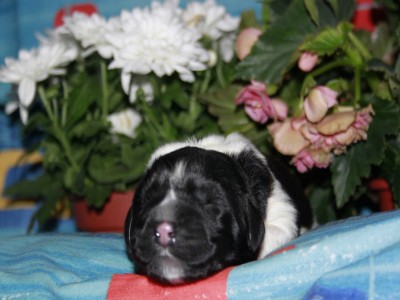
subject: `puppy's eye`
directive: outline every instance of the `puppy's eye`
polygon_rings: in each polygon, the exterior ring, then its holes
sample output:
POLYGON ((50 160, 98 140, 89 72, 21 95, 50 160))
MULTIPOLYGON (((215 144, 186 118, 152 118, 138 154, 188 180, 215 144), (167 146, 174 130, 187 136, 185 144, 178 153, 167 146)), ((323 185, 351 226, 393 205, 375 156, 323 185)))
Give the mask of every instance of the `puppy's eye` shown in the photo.
POLYGON ((209 196, 207 192, 204 188, 197 188, 194 192, 194 196, 198 202, 199 201, 202 204, 206 204, 208 202, 209 196))

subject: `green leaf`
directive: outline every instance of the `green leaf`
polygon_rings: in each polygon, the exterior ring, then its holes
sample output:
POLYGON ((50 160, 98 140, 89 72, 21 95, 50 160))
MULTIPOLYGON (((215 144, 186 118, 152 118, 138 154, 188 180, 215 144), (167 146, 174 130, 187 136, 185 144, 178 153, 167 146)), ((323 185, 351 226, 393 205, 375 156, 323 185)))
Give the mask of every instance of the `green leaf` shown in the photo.
POLYGON ((400 79, 400 56, 399 54, 396 60, 395 67, 395 72, 397 79, 400 79))
POLYGON ((240 90, 242 86, 234 85, 230 85, 230 86, 223 88, 218 89, 212 92, 207 93, 199 97, 201 102, 221 108, 227 110, 234 111, 236 108, 235 100, 236 96, 240 90))
POLYGON ((379 59, 371 59, 367 64, 367 70, 371 70, 379 72, 385 73, 389 76, 393 74, 393 67, 391 66, 379 59))
POLYGON ((259 27, 256 14, 254 14, 256 13, 252 10, 248 11, 245 11, 241 13, 241 19, 239 27, 239 31, 240 31, 246 28, 253 27, 259 27))
POLYGON ((66 161, 65 154, 61 147, 59 143, 53 139, 46 139, 41 142, 43 153, 44 151, 43 160, 43 167, 44 169, 49 171, 50 172, 54 172, 52 171, 57 170, 65 168, 69 163, 66 161))
POLYGON ((105 185, 87 185, 85 186, 84 195, 83 193, 86 202, 87 202, 89 206, 92 206, 96 208, 101 208, 108 199, 110 195, 113 190, 111 186, 105 185))
POLYGON ((43 192, 51 182, 51 178, 48 175, 44 174, 32 180, 26 180, 20 181, 10 186, 5 189, 4 194, 5 195, 18 199, 18 198, 23 199, 23 198, 39 199, 43 194, 43 192))
POLYGON ((87 121, 84 121, 77 124, 71 131, 69 135, 73 137, 76 137, 82 139, 86 139, 90 138, 99 134, 103 131, 108 131, 109 126, 105 121, 101 120, 91 120, 87 121))
POLYGON ((362 178, 366 178, 370 176, 371 168, 372 165, 380 165, 384 159, 385 147, 385 136, 397 134, 400 127, 399 107, 395 103, 376 99, 372 99, 375 115, 368 131, 368 137, 366 142, 359 142, 349 148, 346 154, 335 157, 331 166, 332 180, 338 208, 340 208, 349 201, 350 197, 355 193, 356 189, 360 184, 362 178))
MULTIPOLYGON (((355 5, 355 0, 338 0, 339 11, 335 14, 329 3, 322 1, 317 1, 320 27, 316 26, 310 17, 304 4, 304 0, 294 0, 286 8, 282 14, 282 6, 278 6, 279 16, 267 29, 254 46, 250 54, 237 66, 237 77, 248 80, 255 79, 260 81, 280 83, 285 73, 292 67, 299 57, 299 47, 308 38, 329 26, 336 27, 341 21, 350 19, 354 11, 355 5)), ((273 1, 270 5, 277 4, 277 1, 273 1)))
POLYGON ((78 195, 82 195, 84 188, 84 176, 82 171, 79 172, 75 170, 71 167, 70 167, 65 170, 65 172, 63 178, 63 183, 66 189, 72 194, 78 195))
POLYGON ((101 184, 112 184, 120 182, 132 182, 137 179, 142 173, 144 169, 145 163, 143 160, 144 154, 139 151, 136 151, 136 155, 131 157, 132 162, 135 162, 135 165, 131 164, 128 165, 122 161, 119 157, 103 155, 99 155, 93 154, 88 164, 88 172, 91 178, 97 182, 101 184), (142 157, 138 156, 142 153, 142 157))
POLYGON ((172 84, 167 85, 165 90, 161 95, 160 100, 163 105, 164 108, 168 109, 171 105, 171 103, 175 103, 176 104, 181 108, 185 110, 188 109, 189 102, 189 97, 182 86, 182 83, 176 80, 171 83, 172 84))
POLYGON ((82 82, 78 85, 73 87, 73 90, 71 91, 67 100, 67 128, 71 127, 80 119, 86 114, 90 105, 95 102, 98 91, 99 90, 97 81, 92 77, 84 77, 82 82))
POLYGON ((333 193, 331 188, 327 187, 315 187, 309 194, 307 198, 309 199, 311 206, 317 220, 318 224, 324 224, 328 222, 333 221, 336 219, 335 209, 332 201, 333 197, 333 193))
POLYGON ((400 179, 399 181, 400 175, 400 140, 394 141, 388 144, 387 151, 385 152, 385 156, 384 161, 382 165, 383 172, 383 176, 389 180, 393 194, 395 200, 400 204, 400 179))
POLYGON ((316 5, 316 0, 304 0, 304 3, 309 14, 310 14, 311 18, 316 25, 319 26, 319 14, 317 4, 316 5))
MULTIPOLYGON (((342 21, 351 21, 352 18, 354 14, 357 4, 357 0, 326 0, 328 4, 329 9, 332 9, 335 18, 336 24, 337 24, 342 21)), ((325 15, 326 16, 321 16, 321 20, 327 16, 325 15)), ((325 1, 319 1, 320 4, 324 2, 325 1)))
POLYGON ((274 21, 279 18, 283 15, 290 4, 291 4, 292 0, 267 0, 269 1, 264 1, 265 5, 266 6, 267 6, 269 16, 273 19, 271 20, 274 21))
POLYGON ((57 203, 61 200, 65 192, 62 185, 62 181, 59 177, 59 174, 54 174, 50 175, 45 173, 40 176, 32 180, 26 180, 18 182, 7 188, 3 193, 16 199, 33 199, 42 201, 40 208, 36 211, 31 220, 28 230, 30 230, 34 224, 35 220, 39 222, 39 225, 43 225, 49 219, 56 208, 57 203))
POLYGON ((176 127, 189 133, 193 132, 195 130, 196 126, 196 124, 197 116, 191 115, 190 113, 184 112, 180 112, 176 117, 171 120, 176 127))
POLYGON ((285 11, 283 15, 273 23, 259 39, 253 47, 250 55, 245 58, 237 67, 238 76, 243 79, 255 79, 260 81, 276 83, 280 81, 285 73, 293 64, 297 58, 295 52, 298 47, 307 36, 315 32, 317 28, 310 18, 305 8, 303 0, 294 0, 285 11))
MULTIPOLYGON (((327 0, 328 4, 329 3, 333 10, 336 16, 338 16, 339 12, 339 1, 337 0, 327 0)), ((352 1, 348 1, 346 2, 350 2, 352 1)))
POLYGON ((331 55, 344 44, 347 39, 348 34, 351 30, 353 26, 346 22, 344 23, 340 23, 338 27, 334 28, 328 28, 322 31, 312 39, 305 42, 300 48, 304 51, 309 51, 317 54, 321 56, 324 55, 331 55))

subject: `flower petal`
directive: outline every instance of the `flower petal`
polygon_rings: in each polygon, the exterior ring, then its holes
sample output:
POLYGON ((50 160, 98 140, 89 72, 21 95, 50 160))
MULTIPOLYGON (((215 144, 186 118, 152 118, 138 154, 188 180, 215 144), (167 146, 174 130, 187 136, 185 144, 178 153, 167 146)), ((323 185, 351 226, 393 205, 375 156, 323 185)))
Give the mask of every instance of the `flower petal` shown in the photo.
POLYGON ((271 101, 273 107, 275 111, 276 116, 278 120, 284 120, 287 116, 288 112, 288 108, 287 104, 283 101, 279 99, 275 98, 272 98, 271 101))
POLYGON ((354 112, 339 112, 341 113, 337 113, 330 115, 326 116, 324 119, 315 126, 318 131, 319 132, 325 135, 331 135, 347 130, 353 123, 356 119, 356 113, 354 112))
POLYGON ((287 120, 283 122, 281 126, 277 129, 275 125, 271 133, 271 129, 270 132, 273 137, 274 147, 281 153, 287 155, 295 155, 311 143, 304 138, 300 131, 293 128, 291 124, 291 119, 287 119, 287 120))
POLYGON ((316 65, 318 61, 318 55, 307 51, 303 53, 302 53, 298 61, 298 65, 299 69, 305 72, 308 72, 312 70, 316 65))
POLYGON ((122 72, 121 75, 121 82, 123 90, 126 94, 129 94, 129 89, 131 81, 131 73, 126 72, 122 72))
POLYGON ((243 30, 242 30, 237 37, 236 42, 236 53, 239 59, 242 60, 247 56, 249 55, 253 46, 257 41, 259 37, 262 33, 262 31, 256 28, 247 28, 243 30))
POLYGON ((32 102, 33 101, 36 89, 36 82, 32 80, 27 78, 23 78, 20 83, 18 89, 18 95, 22 105, 26 107, 28 107, 32 102))
POLYGON ((14 112, 18 109, 19 105, 18 101, 12 101, 8 102, 5 106, 5 113, 8 115, 12 114, 14 112))
POLYGON ((313 123, 319 122, 326 114, 329 108, 337 104, 337 100, 336 100, 338 93, 330 88, 323 86, 318 86, 313 88, 310 92, 308 96, 305 100, 304 107, 306 116, 309 121, 313 123))
POLYGON ((28 110, 24 107, 21 105, 20 106, 20 117, 23 124, 26 125, 28 122, 28 110))

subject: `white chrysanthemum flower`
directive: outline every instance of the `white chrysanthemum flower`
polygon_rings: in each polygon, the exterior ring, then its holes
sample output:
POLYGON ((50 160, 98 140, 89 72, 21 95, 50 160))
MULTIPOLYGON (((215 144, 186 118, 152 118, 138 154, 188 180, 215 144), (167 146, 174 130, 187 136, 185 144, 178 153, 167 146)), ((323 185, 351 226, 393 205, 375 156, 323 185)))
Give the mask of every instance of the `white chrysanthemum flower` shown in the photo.
POLYGON ((46 31, 46 35, 38 34, 36 36, 39 41, 41 46, 46 46, 51 47, 56 44, 62 45, 65 50, 64 56, 66 61, 74 61, 80 55, 80 51, 79 46, 77 41, 74 37, 71 32, 66 29, 65 26, 60 26, 54 29, 46 31))
POLYGON ((201 35, 209 37, 219 49, 221 56, 224 61, 230 61, 234 55, 234 45, 235 33, 239 26, 240 18, 229 15, 224 7, 217 5, 214 0, 208 0, 202 3, 198 2, 189 3, 182 16, 187 25, 197 30, 201 35))
POLYGON ((151 8, 140 9, 136 8, 130 12, 124 10, 121 14, 121 26, 122 30, 120 34, 107 35, 109 40, 118 50, 114 55, 114 59, 109 67, 122 69, 122 82, 130 83, 132 74, 146 74, 153 72, 159 77, 177 72, 183 81, 194 82, 194 76, 193 72, 207 69, 206 63, 208 59, 208 52, 199 44, 200 35, 186 26, 180 17, 180 12, 176 1, 167 1, 164 5, 154 2, 151 8))
POLYGON ((142 117, 139 113, 132 109, 127 109, 122 111, 112 114, 108 116, 108 121, 112 124, 111 131, 112 133, 125 135, 129 137, 135 137, 135 131, 142 121, 142 117))
MULTIPOLYGON (((71 62, 72 56, 69 48, 68 50, 65 45, 60 43, 56 43, 54 44, 44 44, 39 47, 29 51, 25 50, 20 50, 18 59, 10 58, 5 58, 5 66, 0 69, 0 81, 10 83, 18 84, 18 95, 20 102, 20 106, 21 119, 25 124, 27 121, 27 109, 33 101, 36 90, 36 83, 46 79, 51 75, 60 75, 65 74, 65 70, 62 67, 71 62)), ((12 104, 7 111, 11 111, 16 106, 12 104)))
POLYGON ((64 17, 64 25, 66 29, 70 31, 77 40, 81 42, 82 46, 86 49, 82 55, 85 57, 96 51, 104 58, 111 58, 115 48, 110 44, 106 38, 105 39, 106 34, 112 34, 116 31, 120 30, 120 23, 118 18, 112 18, 108 21, 103 17, 96 13, 89 15, 77 12, 68 17, 64 17))

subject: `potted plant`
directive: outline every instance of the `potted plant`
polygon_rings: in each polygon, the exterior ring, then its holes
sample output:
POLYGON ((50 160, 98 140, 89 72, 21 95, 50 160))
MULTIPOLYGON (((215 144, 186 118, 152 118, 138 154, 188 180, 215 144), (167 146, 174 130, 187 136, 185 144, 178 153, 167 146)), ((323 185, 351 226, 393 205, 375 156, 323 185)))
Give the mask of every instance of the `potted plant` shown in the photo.
POLYGON ((222 124, 226 118, 235 118, 234 127, 245 134, 253 136, 268 132, 269 142, 262 141, 258 146, 278 155, 282 155, 298 174, 303 174, 301 178, 316 213, 318 221, 322 223, 334 219, 359 214, 359 207, 367 203, 374 203, 374 197, 367 188, 370 178, 385 178, 387 191, 389 185, 398 206, 400 199, 400 141, 399 137, 400 121, 399 93, 400 75, 399 41, 398 37, 400 5, 395 1, 381 1, 371 9, 377 22, 373 31, 358 30, 352 22, 358 2, 345 0, 322 1, 284 0, 264 2, 262 24, 255 20, 239 33, 236 47, 241 61, 237 67, 237 78, 244 80, 241 90, 236 98, 237 107, 213 112, 222 124))
POLYGON ((41 204, 32 221, 43 224, 51 217, 57 214, 75 198, 84 199, 87 204, 96 208, 103 207, 112 192, 125 192, 133 189, 144 170, 147 159, 154 149, 163 143, 192 136, 201 137, 207 134, 220 132, 214 117, 208 112, 204 103, 199 101, 200 96, 226 85, 232 81, 235 62, 234 51, 234 40, 240 19, 229 15, 224 8, 213 1, 189 3, 185 9, 178 8, 177 1, 167 1, 163 3, 153 2, 150 7, 122 11, 120 15, 107 19, 96 13, 89 15, 78 13, 64 18, 64 24, 39 37, 39 46, 31 50, 20 50, 18 59, 7 58, 0 72, 0 81, 16 84, 18 92, 14 100, 7 103, 6 112, 11 114, 18 110, 26 135, 37 135, 39 142, 27 151, 39 150, 43 157, 43 173, 35 179, 20 182, 7 189, 6 194, 16 197, 33 198, 40 200, 41 204))

